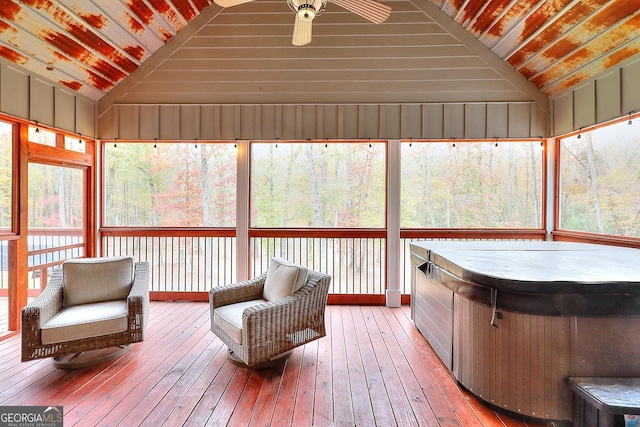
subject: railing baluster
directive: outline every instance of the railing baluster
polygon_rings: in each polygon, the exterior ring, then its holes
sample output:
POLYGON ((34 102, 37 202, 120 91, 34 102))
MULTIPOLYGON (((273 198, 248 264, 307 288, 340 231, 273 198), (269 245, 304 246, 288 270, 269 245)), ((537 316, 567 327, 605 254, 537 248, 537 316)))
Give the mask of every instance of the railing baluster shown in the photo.
POLYGON ((164 244, 165 248, 164 257, 164 265, 163 269, 165 273, 164 276, 163 290, 168 290, 169 277, 168 276, 169 272, 168 265, 168 255, 169 253, 168 246, 170 242, 169 237, 164 237, 164 244))
MULTIPOLYGON (((139 260, 146 260, 152 263, 150 279, 152 291, 183 291, 206 292, 213 287, 233 282, 235 278, 235 238, 208 236, 130 236, 105 236, 105 253, 121 255, 132 254, 139 260)), ((251 239, 252 271, 255 276, 267 270, 270 258, 274 256, 281 256, 295 262, 304 264, 313 269, 326 272, 333 276, 330 293, 347 294, 384 294, 385 273, 384 239, 361 237, 283 237, 255 237, 251 239)), ((403 273, 404 282, 408 281, 407 273, 403 273)), ((406 251, 404 245, 401 250, 406 251)))

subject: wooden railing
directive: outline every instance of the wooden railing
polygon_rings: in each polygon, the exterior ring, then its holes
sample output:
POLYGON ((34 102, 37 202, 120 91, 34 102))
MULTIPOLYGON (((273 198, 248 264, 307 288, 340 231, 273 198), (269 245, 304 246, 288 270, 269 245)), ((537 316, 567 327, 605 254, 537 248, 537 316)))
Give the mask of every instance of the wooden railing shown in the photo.
MULTIPOLYGON (((84 256, 84 243, 82 237, 82 228, 39 228, 29 227, 27 269, 29 273, 28 282, 28 288, 30 295, 34 295, 46 285, 48 274, 52 268, 60 264, 66 259, 84 256)), ((5 294, 8 287, 8 255, 8 241, 1 241, 0 246, 0 295, 5 294)))
MULTIPOLYGON (((155 292, 207 292, 213 287, 236 282, 236 252, 235 231, 231 229, 120 229, 110 228, 102 230, 103 255, 108 256, 133 255, 137 260, 150 262, 150 291, 155 292)), ((250 245, 249 263, 251 275, 257 275, 267 270, 271 257, 280 256, 313 269, 331 274, 333 278, 330 293, 339 294, 384 294, 386 269, 384 231, 283 229, 259 229, 250 231, 249 241, 250 245)))
POLYGON ((386 288, 386 234, 385 230, 317 229, 254 229, 249 231, 251 253, 250 258, 252 272, 259 273, 266 271, 271 257, 278 256, 333 276, 329 294, 364 295, 384 295, 386 288))
POLYGON ((65 259, 75 258, 84 256, 84 245, 81 228, 72 228, 68 229, 58 228, 37 228, 29 227, 28 271, 31 272, 29 279, 29 289, 43 289, 46 285, 49 273, 55 266, 60 265, 65 259))
POLYGON ((236 272, 235 264, 236 258, 235 229, 201 229, 117 228, 109 228, 101 231, 102 237, 102 255, 107 256, 132 256, 138 261, 145 261, 150 263, 149 279, 151 292, 185 292, 189 293, 206 292, 213 287, 235 282, 236 272))
MULTIPOLYGON (((102 256, 132 255, 137 260, 150 262, 150 291, 155 292, 193 294, 207 293, 213 287, 236 282, 236 241, 235 230, 231 228, 219 229, 189 228, 180 229, 140 228, 106 228, 101 231, 102 256)), ((383 297, 387 287, 386 234, 385 230, 321 229, 249 229, 249 275, 257 275, 267 270, 271 256, 279 256, 329 274, 333 277, 330 293, 336 295, 366 295, 383 297)), ((33 229, 30 233, 29 267, 30 275, 29 288, 35 290, 45 286, 48 271, 66 259, 83 255, 81 230, 33 229)), ((409 243, 414 240, 440 240, 444 239, 471 240, 543 240, 545 235, 543 230, 401 230, 399 291, 403 294, 410 294, 411 264, 409 254, 409 243)), ((0 270, 6 270, 6 242, 0 242, 0 270)), ((0 289, 7 288, 6 271, 0 277, 0 289)))

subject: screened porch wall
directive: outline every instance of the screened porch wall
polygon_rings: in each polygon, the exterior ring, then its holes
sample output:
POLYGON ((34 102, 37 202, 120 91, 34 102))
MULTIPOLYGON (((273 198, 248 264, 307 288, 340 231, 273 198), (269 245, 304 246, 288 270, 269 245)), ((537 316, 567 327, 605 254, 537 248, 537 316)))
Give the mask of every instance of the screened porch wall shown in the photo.
POLYGON ((556 136, 621 117, 634 113, 640 110, 640 68, 640 59, 632 60, 622 64, 617 68, 606 72, 555 95, 550 101, 552 105, 553 115, 552 135, 556 136))
POLYGON ((14 66, 8 64, 0 59, 0 112, 19 118, 73 133, 78 133, 92 138, 96 136, 96 119, 97 103, 73 91, 39 77, 33 76, 14 66))
POLYGON ((124 104, 114 105, 99 117, 99 132, 101 140, 188 140, 192 139, 209 140, 261 140, 286 139, 293 140, 352 139, 454 139, 540 138, 548 135, 548 113, 544 111, 534 102, 501 102, 479 103, 466 103, 378 104, 343 104, 339 105, 315 104, 281 105, 262 104, 240 105, 134 105, 124 104))

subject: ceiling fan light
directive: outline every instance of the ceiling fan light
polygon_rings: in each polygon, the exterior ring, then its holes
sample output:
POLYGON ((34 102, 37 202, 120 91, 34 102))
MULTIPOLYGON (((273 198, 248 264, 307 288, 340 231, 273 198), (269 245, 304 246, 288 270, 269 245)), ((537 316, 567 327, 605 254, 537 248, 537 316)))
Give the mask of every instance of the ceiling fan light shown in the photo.
POLYGON ((287 0, 287 3, 292 11, 294 11, 299 19, 306 21, 312 21, 316 17, 323 13, 325 9, 327 0, 287 0))
POLYGON ((297 12, 296 12, 299 18, 304 21, 311 21, 315 18, 316 14, 316 10, 314 6, 311 4, 303 4, 298 7, 298 8, 297 12))

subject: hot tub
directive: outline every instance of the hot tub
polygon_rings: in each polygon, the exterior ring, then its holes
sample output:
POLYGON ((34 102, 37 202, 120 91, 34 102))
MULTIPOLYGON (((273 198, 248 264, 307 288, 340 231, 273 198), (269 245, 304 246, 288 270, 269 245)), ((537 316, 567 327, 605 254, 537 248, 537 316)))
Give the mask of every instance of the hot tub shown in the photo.
POLYGON ((640 376, 640 250, 600 245, 559 242, 443 242, 411 242, 412 274, 412 316, 414 323, 461 385, 485 401, 513 413, 546 420, 570 420, 572 396, 565 379, 571 376, 640 376))

